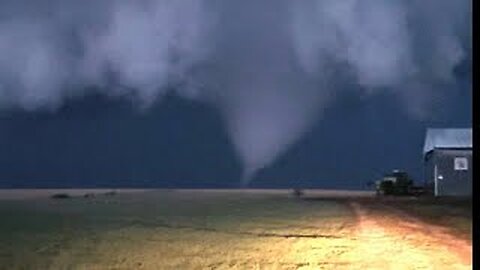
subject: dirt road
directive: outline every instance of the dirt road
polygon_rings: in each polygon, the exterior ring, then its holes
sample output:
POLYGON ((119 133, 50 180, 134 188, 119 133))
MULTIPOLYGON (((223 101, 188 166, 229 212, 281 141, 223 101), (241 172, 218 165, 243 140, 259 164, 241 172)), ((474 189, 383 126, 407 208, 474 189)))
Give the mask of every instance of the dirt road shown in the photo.
POLYGON ((397 209, 385 206, 380 210, 370 208, 364 204, 356 202, 349 203, 357 217, 357 243, 349 254, 346 254, 348 262, 358 260, 354 264, 354 269, 472 269, 472 244, 456 237, 447 232, 446 228, 425 223, 397 209), (361 258, 357 257, 361 254, 361 258))

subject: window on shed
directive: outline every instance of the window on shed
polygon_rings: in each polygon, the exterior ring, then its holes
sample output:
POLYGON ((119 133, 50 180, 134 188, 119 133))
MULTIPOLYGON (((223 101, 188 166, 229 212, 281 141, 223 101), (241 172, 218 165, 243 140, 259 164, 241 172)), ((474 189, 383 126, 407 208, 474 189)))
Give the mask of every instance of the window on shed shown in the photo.
POLYGON ((464 157, 455 157, 454 162, 454 170, 468 170, 468 159, 464 157))

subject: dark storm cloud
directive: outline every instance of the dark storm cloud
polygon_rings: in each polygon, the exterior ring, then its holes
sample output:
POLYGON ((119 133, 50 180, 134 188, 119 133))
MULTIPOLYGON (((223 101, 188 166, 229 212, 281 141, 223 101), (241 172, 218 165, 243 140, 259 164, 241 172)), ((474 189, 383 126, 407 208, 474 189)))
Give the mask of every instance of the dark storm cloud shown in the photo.
POLYGON ((165 86, 171 80, 182 77, 185 71, 201 58, 206 47, 203 42, 209 40, 202 36, 210 18, 201 1, 101 1, 60 1, 51 1, 37 4, 28 2, 7 1, 2 11, 3 15, 0 19, 0 49, 2 53, 0 60, 1 97, 0 104, 7 106, 19 106, 26 109, 48 108, 57 107, 63 99, 72 95, 80 95, 90 85, 103 87, 106 95, 133 97, 141 106, 148 106, 165 91, 165 86))
POLYGON ((0 106, 6 108, 18 107, 30 110, 58 108, 65 100, 94 91, 108 96, 132 98, 141 107, 148 107, 172 88, 180 96, 208 103, 221 111, 232 141, 244 165, 244 180, 248 181, 260 169, 270 164, 304 134, 345 85, 355 85, 353 94, 368 96, 383 92, 404 101, 406 110, 413 116, 422 118, 430 115, 432 103, 440 103, 448 90, 456 87, 455 68, 471 55, 471 5, 470 1, 432 0, 405 1, 389 0, 316 0, 294 1, 281 0, 249 1, 152 0, 132 1, 55 0, 43 1, 12 1, 0 1, 0 106))

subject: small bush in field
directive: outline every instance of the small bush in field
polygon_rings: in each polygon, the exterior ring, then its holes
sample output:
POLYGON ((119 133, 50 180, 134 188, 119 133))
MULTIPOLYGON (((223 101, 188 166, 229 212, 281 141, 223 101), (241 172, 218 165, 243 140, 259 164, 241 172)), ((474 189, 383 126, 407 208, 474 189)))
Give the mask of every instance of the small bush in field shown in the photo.
POLYGON ((72 197, 69 194, 65 193, 59 193, 51 195, 51 198, 54 199, 68 199, 72 197))

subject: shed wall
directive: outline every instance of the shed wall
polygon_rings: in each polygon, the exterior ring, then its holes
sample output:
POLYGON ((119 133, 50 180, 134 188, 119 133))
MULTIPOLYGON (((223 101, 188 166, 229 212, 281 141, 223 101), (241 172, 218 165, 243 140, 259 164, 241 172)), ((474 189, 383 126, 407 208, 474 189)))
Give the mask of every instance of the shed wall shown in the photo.
POLYGON ((436 188, 438 196, 471 196, 472 192, 472 150, 470 149, 463 150, 441 149, 435 149, 425 163, 425 169, 426 185, 434 192, 436 188), (454 162, 456 157, 466 158, 468 162, 468 170, 455 170, 454 162), (443 179, 437 179, 437 186, 435 189, 435 165, 437 168, 437 177, 442 175, 443 179))

